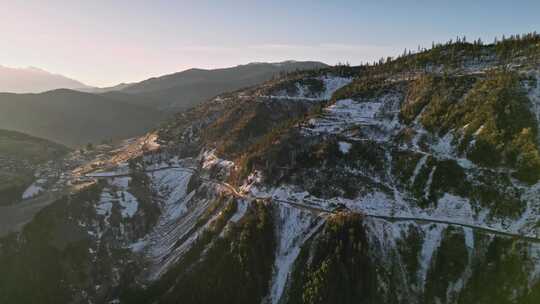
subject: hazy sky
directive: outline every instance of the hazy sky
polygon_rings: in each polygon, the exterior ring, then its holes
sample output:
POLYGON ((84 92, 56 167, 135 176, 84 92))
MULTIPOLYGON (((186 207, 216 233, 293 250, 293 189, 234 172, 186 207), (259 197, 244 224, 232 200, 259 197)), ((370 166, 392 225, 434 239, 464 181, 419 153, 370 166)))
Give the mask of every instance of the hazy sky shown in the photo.
POLYGON ((409 1, 338 1, 334 0, 316 1, 291 0, 287 1, 226 1, 178 1, 50 0, 0 0, 0 65, 15 67, 35 66, 71 77, 91 85, 103 86, 140 80, 193 67, 211 68, 231 66, 255 61, 318 60, 333 64, 340 62, 358 63, 400 53, 406 48, 415 48, 419 45, 430 46, 432 41, 444 41, 459 35, 465 35, 470 39, 480 37, 491 42, 497 36, 540 30, 540 0, 525 0, 409 1))

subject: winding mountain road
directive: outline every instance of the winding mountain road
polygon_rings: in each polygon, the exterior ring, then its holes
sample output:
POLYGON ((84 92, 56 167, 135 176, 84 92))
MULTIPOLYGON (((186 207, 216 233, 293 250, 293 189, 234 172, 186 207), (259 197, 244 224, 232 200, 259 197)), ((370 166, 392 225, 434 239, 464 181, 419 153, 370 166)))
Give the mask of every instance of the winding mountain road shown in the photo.
MULTIPOLYGON (((374 214, 351 210, 346 208, 338 210, 336 209, 328 209, 312 204, 304 204, 299 202, 269 197, 259 197, 240 192, 237 188, 230 184, 222 181, 206 177, 198 176, 202 180, 219 185, 227 189, 234 197, 250 200, 268 201, 270 200, 282 204, 316 213, 333 214, 337 214, 343 212, 358 214, 364 217, 379 219, 396 222, 401 221, 423 223, 443 224, 468 228, 484 233, 490 234, 522 240, 528 242, 540 243, 540 237, 536 237, 519 234, 493 228, 443 219, 419 217, 411 217, 374 214)), ((170 166, 147 170, 146 173, 172 169, 194 173, 199 173, 199 170, 195 168, 189 168, 177 166, 170 166)), ((131 174, 107 174, 97 176, 89 174, 85 176, 101 179, 120 177, 126 177, 131 174)))
POLYGON ((359 214, 364 217, 380 219, 396 222, 397 221, 424 223, 444 224, 454 226, 458 226, 475 230, 480 232, 518 239, 529 242, 540 243, 540 238, 513 233, 488 227, 448 220, 432 218, 412 217, 394 216, 374 214, 346 209, 339 210, 333 209, 331 210, 316 206, 274 198, 254 197, 244 195, 238 192, 233 186, 222 182, 218 183, 228 188, 235 196, 246 199, 267 200, 271 200, 279 203, 286 204, 295 208, 299 208, 313 212, 320 213, 336 214, 341 212, 345 212, 359 214))

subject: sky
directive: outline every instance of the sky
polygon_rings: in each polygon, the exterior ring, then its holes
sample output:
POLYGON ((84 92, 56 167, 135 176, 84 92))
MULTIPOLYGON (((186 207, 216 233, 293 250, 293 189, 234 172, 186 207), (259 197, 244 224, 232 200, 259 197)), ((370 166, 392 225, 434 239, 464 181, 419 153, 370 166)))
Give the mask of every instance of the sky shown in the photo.
POLYGON ((317 60, 332 64, 347 62, 354 65, 384 57, 401 54, 405 48, 416 49, 418 45, 429 47, 433 41, 446 41, 457 36, 465 36, 470 40, 480 37, 485 41, 493 41, 493 37, 540 30, 540 0, 518 0, 388 1, 336 0, 316 1, 296 0, 292 1, 226 0, 219 1, 155 0, 151 1, 95 0, 0 0, 0 65, 11 67, 37 67, 73 78, 93 86, 109 86, 124 82, 131 82, 192 68, 219 68, 254 62, 274 62, 288 60, 317 60))

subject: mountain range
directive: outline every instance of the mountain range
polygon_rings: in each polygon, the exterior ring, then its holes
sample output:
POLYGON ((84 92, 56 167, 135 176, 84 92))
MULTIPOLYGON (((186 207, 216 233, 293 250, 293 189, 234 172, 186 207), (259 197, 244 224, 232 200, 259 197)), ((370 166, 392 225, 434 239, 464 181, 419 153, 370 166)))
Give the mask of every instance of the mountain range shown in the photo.
MULTIPOLYGON (((540 35, 534 33, 506 38, 493 44, 457 40, 435 45, 430 49, 357 67, 341 66, 288 73, 254 86, 220 94, 175 115, 144 136, 109 147, 75 169, 63 169, 53 188, 44 187, 42 200, 49 203, 24 227, 14 226, 12 233, 0 238, 0 303, 259 303, 263 304, 330 303, 372 303, 531 304, 540 302, 540 35)), ((81 158, 81 151, 73 151, 65 159, 81 158)), ((46 169, 38 176, 48 176, 46 169)))
POLYGON ((278 63, 254 63, 228 68, 208 70, 202 69, 192 69, 164 76, 148 79, 137 83, 125 84, 107 89, 103 94, 108 96, 120 93, 129 94, 124 97, 126 101, 141 105, 149 106, 161 110, 175 112, 187 109, 220 93, 232 91, 262 83, 284 73, 300 70, 311 70, 328 66, 319 62, 308 62, 286 61, 278 63), (135 96, 140 98, 130 98, 135 96))
POLYGON ((280 63, 254 63, 225 69, 209 70, 194 69, 130 84, 123 84, 110 88, 98 89, 86 87, 80 83, 67 80, 63 77, 32 69, 19 70, 3 69, 13 74, 10 78, 5 74, 6 79, 0 78, 0 88, 7 88, 14 81, 20 85, 17 90, 41 91, 44 86, 32 86, 37 83, 31 77, 38 75, 44 84, 60 87, 83 88, 78 91, 67 89, 58 89, 35 94, 0 93, 0 128, 18 131, 55 141, 70 146, 84 145, 89 142, 97 143, 108 139, 120 139, 142 134, 161 123, 165 117, 169 117, 175 113, 192 107, 217 94, 257 84, 287 72, 324 67, 324 64, 315 62, 296 62, 291 61, 280 63), (24 76, 13 78, 15 72, 24 76))

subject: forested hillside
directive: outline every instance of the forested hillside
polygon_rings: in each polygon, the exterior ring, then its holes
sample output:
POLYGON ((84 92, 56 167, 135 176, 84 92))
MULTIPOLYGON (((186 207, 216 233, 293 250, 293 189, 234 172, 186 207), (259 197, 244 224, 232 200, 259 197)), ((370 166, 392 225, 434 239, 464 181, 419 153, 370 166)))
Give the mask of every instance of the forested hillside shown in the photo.
POLYGON ((0 265, 9 265, 0 272, 0 302, 13 303, 306 303, 539 303, 540 297, 540 164, 538 127, 540 119, 540 35, 532 33, 485 44, 480 41, 468 42, 463 38, 359 67, 340 66, 290 73, 255 86, 222 94, 178 115, 153 132, 115 151, 111 158, 92 162, 69 182, 85 184, 43 210, 22 231, 0 239, 0 265))
POLYGON ((99 143, 105 140, 116 139, 122 139, 143 134, 159 124, 165 115, 159 111, 146 107, 125 103, 93 94, 62 89, 38 94, 18 94, 0 93, 0 128, 17 131, 40 137, 70 146, 86 145, 88 143, 99 143))
MULTIPOLYGON (((64 146, 49 141, 13 131, 0 130, 0 166, 3 170, 0 170, 0 206, 12 204, 21 201, 26 190, 31 186, 35 179, 35 171, 41 165, 49 161, 53 161, 58 159, 65 155, 69 150, 64 146)), ((33 193, 27 193, 30 197, 33 193)))

